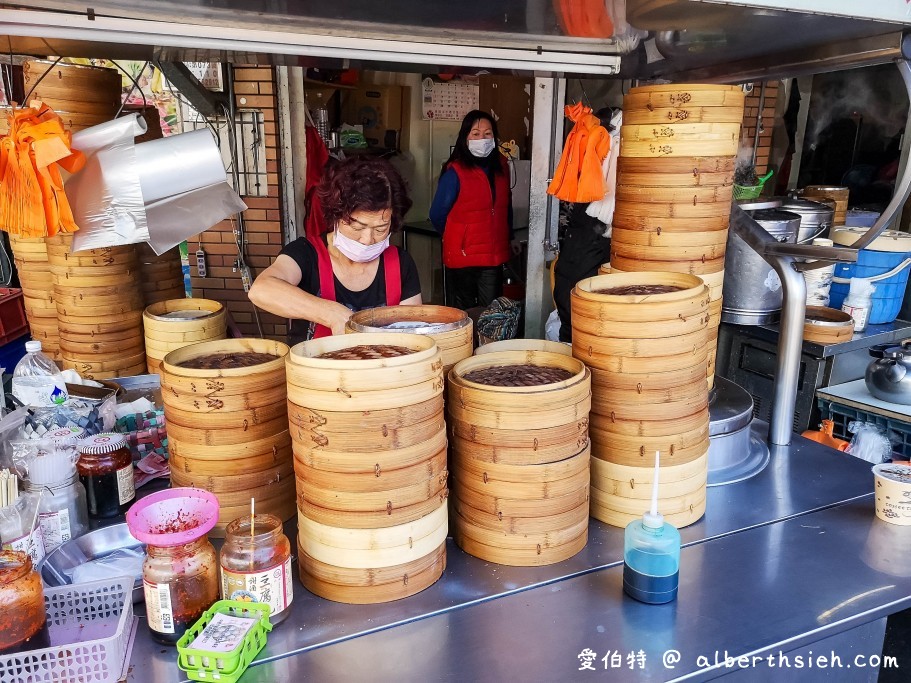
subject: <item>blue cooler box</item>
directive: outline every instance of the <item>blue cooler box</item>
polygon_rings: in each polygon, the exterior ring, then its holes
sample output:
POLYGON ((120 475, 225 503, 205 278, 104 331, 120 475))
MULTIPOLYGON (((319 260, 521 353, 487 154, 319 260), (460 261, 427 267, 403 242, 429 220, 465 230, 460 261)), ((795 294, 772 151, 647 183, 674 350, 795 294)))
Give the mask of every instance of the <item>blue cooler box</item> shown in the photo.
MULTIPOLYGON (((870 245, 859 252, 857 262, 853 264, 836 264, 834 274, 835 278, 868 278, 886 273, 897 267, 907 258, 911 257, 911 234, 894 231, 885 231, 870 245)), ((895 320, 902 305, 911 267, 906 267, 896 274, 886 279, 875 282, 869 319, 869 324, 881 324, 891 322, 895 320)), ((865 227, 847 227, 834 230, 831 236, 836 245, 851 246, 869 229, 865 227)), ((832 282, 829 307, 840 309, 849 292, 849 284, 832 282)))

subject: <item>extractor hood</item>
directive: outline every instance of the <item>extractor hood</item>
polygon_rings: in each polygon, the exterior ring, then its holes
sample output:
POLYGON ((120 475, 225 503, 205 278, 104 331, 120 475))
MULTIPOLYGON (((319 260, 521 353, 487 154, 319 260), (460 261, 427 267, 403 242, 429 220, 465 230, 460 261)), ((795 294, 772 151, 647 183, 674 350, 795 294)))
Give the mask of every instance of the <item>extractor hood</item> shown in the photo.
POLYGON ((96 0, 89 5, 63 0, 32 0, 27 4, 0 4, 0 21, 8 40, 0 32, 0 50, 45 55, 150 58, 185 61, 222 61, 293 64, 328 58, 353 67, 395 63, 420 67, 433 65, 602 76, 616 75, 621 57, 624 77, 678 80, 747 80, 885 62, 900 56, 902 32, 911 24, 907 0, 726 0, 603 0, 620 27, 623 19, 649 37, 630 53, 636 41, 598 35, 577 19, 576 30, 568 29, 565 14, 583 5, 573 0, 332 0, 325 2, 302 0, 96 0))

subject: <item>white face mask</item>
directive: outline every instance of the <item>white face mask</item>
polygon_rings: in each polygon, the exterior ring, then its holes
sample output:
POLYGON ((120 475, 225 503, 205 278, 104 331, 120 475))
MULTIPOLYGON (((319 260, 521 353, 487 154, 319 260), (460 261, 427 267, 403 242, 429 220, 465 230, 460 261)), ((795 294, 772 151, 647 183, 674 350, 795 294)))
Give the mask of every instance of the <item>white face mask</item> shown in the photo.
POLYGON ((472 139, 467 141, 468 148, 472 155, 476 157, 486 157, 490 155, 496 147, 496 141, 492 138, 486 138, 484 139, 472 139))
POLYGON ((336 228, 334 235, 334 245, 341 253, 352 261, 360 263, 370 262, 378 258, 389 245, 389 234, 383 241, 369 245, 365 245, 344 235, 336 228))

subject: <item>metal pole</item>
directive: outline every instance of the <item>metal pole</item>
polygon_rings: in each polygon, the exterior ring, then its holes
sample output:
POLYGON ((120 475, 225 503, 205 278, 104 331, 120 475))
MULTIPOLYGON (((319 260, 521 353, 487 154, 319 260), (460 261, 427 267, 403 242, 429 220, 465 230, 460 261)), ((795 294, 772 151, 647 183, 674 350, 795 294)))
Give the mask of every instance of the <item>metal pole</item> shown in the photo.
POLYGON ((290 156, 292 164, 292 193, 294 201, 294 219, 297 236, 305 235, 306 208, 305 204, 307 155, 306 140, 306 114, 305 93, 303 79, 304 72, 302 67, 288 67, 289 124, 290 156))
POLYGON ((298 229, 297 206, 294 184, 294 165, 292 149, 292 133, 289 76, 289 67, 277 66, 275 70, 278 136, 279 144, 279 157, 281 178, 282 220, 283 240, 286 244, 299 236, 298 229))
POLYGON ((525 338, 543 338, 545 317, 544 297, 546 277, 546 243, 548 239, 551 214, 550 196, 545 193, 553 167, 553 136, 557 121, 553 113, 556 94, 556 78, 534 78, 534 103, 531 160, 529 208, 528 246, 525 289, 525 338))
POLYGON ((778 348, 777 369, 773 394, 773 404, 770 418, 769 443, 777 445, 788 445, 791 441, 797 394, 806 307, 806 284, 803 274, 794 269, 794 257, 765 257, 778 274, 783 287, 783 306, 781 316, 778 348))

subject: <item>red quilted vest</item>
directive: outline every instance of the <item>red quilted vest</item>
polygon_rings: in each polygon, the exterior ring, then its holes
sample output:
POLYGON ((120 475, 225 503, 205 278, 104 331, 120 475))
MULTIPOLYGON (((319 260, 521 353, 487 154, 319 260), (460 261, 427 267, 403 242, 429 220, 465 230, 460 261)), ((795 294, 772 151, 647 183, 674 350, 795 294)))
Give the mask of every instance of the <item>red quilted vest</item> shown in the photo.
POLYGON ((459 179, 459 195, 448 216, 443 236, 443 262, 446 267, 457 268, 480 266, 498 266, 508 261, 510 252, 509 241, 508 214, 510 199, 509 170, 502 158, 503 172, 494 176, 496 196, 494 201, 486 172, 482 168, 468 167, 456 161, 451 164, 459 179))

